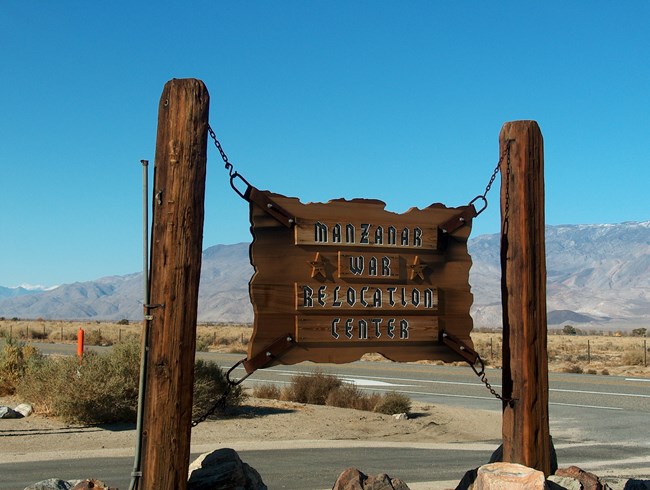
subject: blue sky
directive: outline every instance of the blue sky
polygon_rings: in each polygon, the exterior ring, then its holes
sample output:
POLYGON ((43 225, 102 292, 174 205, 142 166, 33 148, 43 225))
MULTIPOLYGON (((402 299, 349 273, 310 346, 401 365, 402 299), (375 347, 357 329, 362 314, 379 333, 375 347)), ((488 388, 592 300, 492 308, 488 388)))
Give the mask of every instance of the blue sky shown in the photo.
MULTIPOLYGON (((644 1, 481 2, 477 1, 276 1, 113 2, 4 0, 0 6, 0 45, 2 49, 0 104, 0 285, 38 284, 53 285, 141 271, 141 159, 149 159, 153 168, 158 103, 164 84, 172 78, 200 78, 211 94, 210 121, 235 167, 256 187, 300 198, 303 202, 360 197, 381 199, 396 213, 437 202, 459 207, 483 191, 498 158, 498 134, 504 122, 529 118, 539 122, 545 141, 546 220, 548 224, 607 223, 650 220, 650 28, 650 3, 644 1)), ((231 191, 218 153, 210 146, 203 246, 250 241, 247 204, 231 191)), ((487 210, 475 222, 473 235, 499 232, 498 179, 487 210)))

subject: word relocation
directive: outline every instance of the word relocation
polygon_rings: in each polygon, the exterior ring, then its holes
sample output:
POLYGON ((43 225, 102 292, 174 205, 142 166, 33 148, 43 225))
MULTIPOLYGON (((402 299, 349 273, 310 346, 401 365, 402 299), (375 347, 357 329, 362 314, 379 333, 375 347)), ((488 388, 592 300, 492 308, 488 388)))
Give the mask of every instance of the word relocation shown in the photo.
POLYGON ((396 286, 363 286, 359 288, 351 287, 320 285, 321 286, 297 285, 298 295, 298 308, 339 308, 343 309, 350 308, 385 308, 389 307, 418 308, 436 310, 438 306, 438 291, 434 288, 424 288, 396 286))

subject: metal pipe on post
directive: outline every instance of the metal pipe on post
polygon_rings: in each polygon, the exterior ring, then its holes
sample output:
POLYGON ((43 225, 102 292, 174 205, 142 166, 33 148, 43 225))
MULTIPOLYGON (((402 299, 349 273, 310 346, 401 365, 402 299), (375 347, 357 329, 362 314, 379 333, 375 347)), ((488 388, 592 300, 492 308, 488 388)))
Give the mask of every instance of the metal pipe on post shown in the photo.
POLYGON ((503 461, 517 463, 542 471, 548 476, 551 470, 551 447, 548 414, 548 383, 546 285, 543 140, 539 127, 535 121, 515 121, 504 124, 499 137, 500 153, 506 155, 501 164, 501 208, 502 228, 501 241, 503 328, 503 398, 512 400, 503 404, 503 461))
POLYGON ((189 464, 198 295, 202 247, 207 149, 209 94, 203 82, 195 79, 174 79, 166 83, 160 99, 156 145, 149 303, 151 323, 147 365, 143 423, 142 471, 141 488, 147 490, 186 490, 189 464))
MULTIPOLYGON (((144 410, 144 396, 146 389, 146 374, 149 333, 149 319, 150 315, 149 306, 149 222, 148 210, 149 208, 148 193, 148 160, 141 160, 142 168, 142 181, 143 199, 142 203, 143 211, 143 226, 142 230, 143 242, 143 272, 144 314, 141 343, 142 349, 139 379, 138 400, 136 423, 136 444, 133 469, 131 475, 129 490, 137 489, 139 480, 142 475, 141 468, 142 438, 142 421, 144 410)), ((121 328, 120 330, 120 342, 121 340, 121 328)))

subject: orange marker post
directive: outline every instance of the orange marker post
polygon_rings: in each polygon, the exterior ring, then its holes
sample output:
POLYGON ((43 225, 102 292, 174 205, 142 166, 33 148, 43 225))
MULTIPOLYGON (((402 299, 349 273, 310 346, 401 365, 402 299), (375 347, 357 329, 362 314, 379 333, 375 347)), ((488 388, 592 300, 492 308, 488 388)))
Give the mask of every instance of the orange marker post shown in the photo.
POLYGON ((78 331, 77 351, 77 355, 79 359, 80 363, 81 361, 83 356, 84 346, 84 330, 80 328, 78 331))

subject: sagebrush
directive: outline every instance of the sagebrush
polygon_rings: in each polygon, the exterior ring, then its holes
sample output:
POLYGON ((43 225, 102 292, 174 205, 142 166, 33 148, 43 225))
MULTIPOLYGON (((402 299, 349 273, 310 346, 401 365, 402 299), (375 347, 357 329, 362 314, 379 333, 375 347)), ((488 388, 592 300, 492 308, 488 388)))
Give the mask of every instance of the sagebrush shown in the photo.
MULTIPOLYGON (((108 353, 100 355, 92 351, 85 353, 81 361, 75 357, 45 357, 38 355, 33 356, 16 385, 16 393, 23 399, 33 404, 36 411, 42 414, 60 417, 69 422, 89 424, 101 424, 117 422, 134 422, 136 418, 138 395, 140 359, 140 345, 134 341, 117 344, 108 353)), ((198 360, 195 365, 194 401, 193 414, 203 413, 223 394, 228 383, 221 369, 215 363, 198 360)), ((243 394, 239 387, 233 387, 219 408, 218 413, 241 402, 243 394)))
POLYGON ((330 406, 377 412, 390 415, 398 413, 408 413, 411 408, 411 401, 409 397, 395 392, 390 392, 383 394, 364 392, 354 384, 345 382, 337 377, 318 370, 312 373, 293 376, 288 386, 282 389, 272 384, 264 384, 256 385, 253 390, 253 397, 277 399, 295 402, 330 406))

